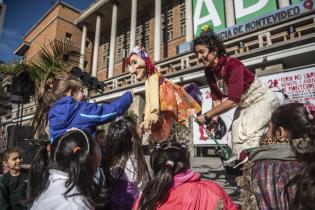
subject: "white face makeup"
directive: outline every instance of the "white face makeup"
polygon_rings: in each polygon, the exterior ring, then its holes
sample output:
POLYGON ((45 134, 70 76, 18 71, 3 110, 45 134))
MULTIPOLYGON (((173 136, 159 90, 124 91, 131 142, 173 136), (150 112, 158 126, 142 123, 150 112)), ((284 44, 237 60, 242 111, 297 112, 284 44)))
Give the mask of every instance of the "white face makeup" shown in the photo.
POLYGON ((129 63, 128 67, 130 74, 135 74, 138 81, 140 81, 144 79, 146 75, 146 66, 145 62, 139 55, 133 54, 130 58, 130 65, 129 63))

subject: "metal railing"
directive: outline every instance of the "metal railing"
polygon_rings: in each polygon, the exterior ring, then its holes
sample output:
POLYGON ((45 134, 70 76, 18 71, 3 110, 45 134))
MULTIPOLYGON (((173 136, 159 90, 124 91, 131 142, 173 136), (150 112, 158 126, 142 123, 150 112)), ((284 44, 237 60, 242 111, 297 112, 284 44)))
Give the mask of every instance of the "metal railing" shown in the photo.
MULTIPOLYGON (((284 46, 290 43, 298 42, 309 36, 315 36, 315 15, 313 14, 307 16, 289 21, 282 24, 273 26, 268 28, 237 37, 231 40, 225 42, 227 54, 236 57, 240 57, 251 54, 261 50, 270 49, 275 46, 284 46)), ((157 69, 164 75, 172 74, 175 72, 182 73, 186 68, 196 67, 199 65, 195 54, 191 52, 191 53, 180 55, 160 61, 156 65, 157 69)), ((118 92, 122 88, 128 88, 128 86, 132 86, 139 82, 136 80, 135 76, 128 73, 126 73, 119 76, 104 80, 104 90, 103 94, 117 90, 118 92)), ((5 123, 6 122, 16 118, 16 108, 13 107, 11 115, 1 116, 1 122, 5 123)), ((30 114, 35 111, 34 104, 31 106, 26 106, 27 111, 22 112, 26 114, 30 114)))

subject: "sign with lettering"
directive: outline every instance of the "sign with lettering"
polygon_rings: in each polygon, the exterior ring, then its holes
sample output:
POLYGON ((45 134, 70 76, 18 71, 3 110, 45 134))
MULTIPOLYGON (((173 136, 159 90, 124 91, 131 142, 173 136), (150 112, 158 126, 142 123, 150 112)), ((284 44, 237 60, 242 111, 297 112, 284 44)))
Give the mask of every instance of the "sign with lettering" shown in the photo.
POLYGON ((225 21, 224 5, 224 1, 222 0, 193 0, 193 14, 194 30, 194 34, 198 35, 201 31, 201 27, 206 24, 214 26, 213 27, 214 31, 218 31, 223 29, 226 28, 225 21))
POLYGON ((297 0, 293 0, 290 6, 277 10, 276 0, 229 0, 234 2, 235 21, 237 25, 226 28, 225 22, 226 18, 224 4, 227 1, 219 0, 193 0, 193 12, 194 32, 195 36, 200 34, 201 28, 204 24, 212 25, 215 32, 223 39, 228 39, 238 35, 244 33, 271 25, 288 19, 300 15, 300 14, 314 9, 315 5, 315 0, 307 0, 301 1, 297 0))
POLYGON ((245 23, 236 25, 225 29, 221 31, 217 32, 217 33, 221 39, 228 39, 243 33, 249 32, 253 30, 259 29, 282 21, 286 21, 288 19, 299 15, 303 13, 314 9, 315 1, 315 0, 306 0, 306 1, 280 9, 275 12, 264 15, 245 23))
POLYGON ((247 22, 252 20, 267 13, 273 12, 273 11, 277 10, 277 5, 276 0, 234 0, 234 1, 236 24, 239 24, 247 22))
POLYGON ((315 67, 312 67, 299 70, 278 73, 260 77, 263 82, 276 93, 281 103, 285 103, 298 102, 306 104, 311 111, 315 112, 315 67))

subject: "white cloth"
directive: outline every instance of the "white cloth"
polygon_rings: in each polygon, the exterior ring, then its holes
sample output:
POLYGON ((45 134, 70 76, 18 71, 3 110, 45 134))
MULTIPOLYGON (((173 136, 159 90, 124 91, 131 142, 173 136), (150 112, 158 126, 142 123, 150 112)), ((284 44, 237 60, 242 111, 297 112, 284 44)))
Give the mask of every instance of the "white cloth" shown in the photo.
MULTIPOLYGON (((34 202, 30 210, 92 210, 95 208, 87 206, 88 202, 84 196, 78 195, 65 198, 64 194, 67 189, 65 184, 68 179, 67 173, 54 169, 50 169, 49 172, 50 173, 49 178, 49 184, 47 190, 42 193, 34 202)), ((68 195, 78 193, 76 187, 70 191, 68 195)))
POLYGON ((247 91, 242 95, 241 99, 235 112, 232 124, 228 133, 228 146, 233 150, 233 156, 226 163, 233 160, 238 159, 239 154, 245 149, 259 146, 259 142, 263 134, 266 132, 268 123, 270 119, 272 112, 279 106, 279 102, 277 97, 275 93, 267 87, 257 78, 256 78, 247 91))

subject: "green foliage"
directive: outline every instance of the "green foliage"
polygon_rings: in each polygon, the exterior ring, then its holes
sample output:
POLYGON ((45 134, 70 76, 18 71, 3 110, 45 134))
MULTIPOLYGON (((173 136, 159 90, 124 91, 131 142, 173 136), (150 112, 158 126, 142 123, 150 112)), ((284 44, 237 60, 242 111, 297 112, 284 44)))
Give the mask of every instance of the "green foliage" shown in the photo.
POLYGON ((32 80, 34 81, 37 90, 41 89, 44 86, 47 79, 51 78, 63 73, 67 73, 71 67, 79 65, 80 52, 79 54, 78 49, 72 42, 64 42, 55 40, 50 42, 47 46, 43 46, 41 50, 36 56, 34 60, 27 64, 5 65, 0 66, 0 74, 8 74, 12 75, 17 76, 23 72, 27 72, 32 80))

